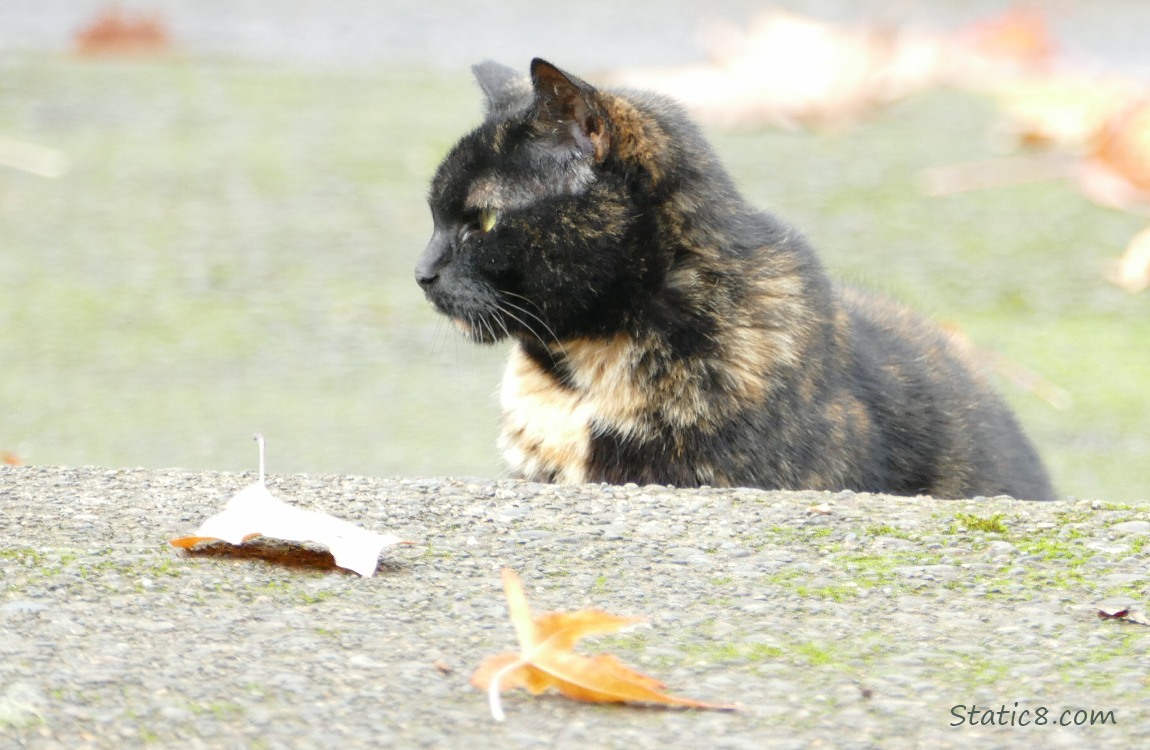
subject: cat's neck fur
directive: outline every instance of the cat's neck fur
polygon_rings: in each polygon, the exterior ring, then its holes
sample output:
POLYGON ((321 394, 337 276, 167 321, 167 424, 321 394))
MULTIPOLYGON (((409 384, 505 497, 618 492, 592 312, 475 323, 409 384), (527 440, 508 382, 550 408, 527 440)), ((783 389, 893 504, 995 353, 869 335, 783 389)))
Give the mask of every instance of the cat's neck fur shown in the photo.
POLYGON ((812 251, 796 231, 748 204, 699 132, 675 104, 656 95, 601 93, 601 101, 612 124, 612 152, 602 168, 627 175, 638 184, 636 196, 643 221, 639 232, 625 236, 630 245, 620 250, 639 258, 646 271, 647 293, 625 301, 621 327, 548 344, 534 337, 523 337, 518 344, 523 354, 565 385, 582 391, 618 386, 621 378, 630 378, 638 388, 689 371, 698 376, 673 386, 679 397, 699 405, 729 398, 732 384, 742 383, 735 391, 746 392, 749 380, 759 381, 753 390, 766 390, 765 376, 782 376, 802 360, 811 366, 813 353, 783 332, 799 323, 824 325, 835 304, 829 283, 812 251), (606 370, 600 359, 613 358, 613 373, 609 383, 596 376, 606 370), (722 363, 743 362, 743 372, 733 373, 722 363), (624 343, 631 356, 618 358, 624 343))

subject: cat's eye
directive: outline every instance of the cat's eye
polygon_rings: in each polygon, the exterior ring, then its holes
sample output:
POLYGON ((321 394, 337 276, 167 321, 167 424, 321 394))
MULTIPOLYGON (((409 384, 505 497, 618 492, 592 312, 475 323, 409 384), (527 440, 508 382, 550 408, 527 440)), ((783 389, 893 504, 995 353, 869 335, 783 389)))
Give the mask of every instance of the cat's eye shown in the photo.
POLYGON ((498 210, 493 208, 482 208, 479 213, 478 223, 480 229, 483 233, 487 233, 493 228, 497 221, 498 217, 498 210))
POLYGON ((497 222, 499 213, 497 209, 493 208, 481 208, 477 213, 472 221, 463 227, 461 234, 461 238, 465 241, 469 239, 476 234, 485 234, 491 230, 497 222))

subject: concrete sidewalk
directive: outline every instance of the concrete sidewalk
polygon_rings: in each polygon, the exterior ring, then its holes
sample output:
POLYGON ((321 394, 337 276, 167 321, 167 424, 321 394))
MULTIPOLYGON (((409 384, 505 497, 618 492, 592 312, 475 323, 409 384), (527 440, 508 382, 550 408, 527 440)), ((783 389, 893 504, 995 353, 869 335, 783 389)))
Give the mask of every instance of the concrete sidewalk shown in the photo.
POLYGON ((0 748, 172 747, 596 747, 657 748, 1150 747, 1150 627, 1097 617, 1099 604, 1150 604, 1150 506, 1123 507, 1088 501, 1033 504, 1003 498, 956 502, 861 495, 597 486, 557 487, 507 481, 299 476, 272 477, 268 484, 275 496, 417 542, 385 551, 378 574, 366 579, 335 568, 323 553, 267 544, 188 555, 166 545, 167 539, 191 533, 253 476, 186 472, 29 467, 0 469, 0 748), (608 650, 687 697, 743 705, 730 713, 577 704, 556 696, 506 695, 504 724, 493 722, 484 697, 466 682, 484 656, 515 648, 497 573, 503 565, 520 572, 535 610, 594 607, 650 617, 650 628, 585 643, 583 651, 608 650))

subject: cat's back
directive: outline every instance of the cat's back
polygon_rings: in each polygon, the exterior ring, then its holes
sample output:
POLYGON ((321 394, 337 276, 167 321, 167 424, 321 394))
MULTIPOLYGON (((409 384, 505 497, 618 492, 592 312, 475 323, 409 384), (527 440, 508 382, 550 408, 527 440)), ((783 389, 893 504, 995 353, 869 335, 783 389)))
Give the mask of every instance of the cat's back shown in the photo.
POLYGON ((1054 493, 1037 452, 1001 396, 997 393, 966 342, 925 317, 885 297, 850 287, 837 287, 835 298, 844 313, 840 318, 849 329, 842 337, 849 344, 842 360, 844 381, 877 417, 873 422, 886 463, 893 468, 908 492, 919 491, 942 497, 990 496, 1004 494, 1027 499, 1052 500, 1054 493))

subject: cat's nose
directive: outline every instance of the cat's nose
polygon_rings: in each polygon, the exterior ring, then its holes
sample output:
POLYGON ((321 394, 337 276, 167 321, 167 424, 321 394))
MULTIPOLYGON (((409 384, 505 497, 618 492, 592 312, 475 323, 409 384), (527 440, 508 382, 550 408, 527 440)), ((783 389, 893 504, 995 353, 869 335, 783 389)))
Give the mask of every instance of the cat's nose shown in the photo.
POLYGON ((425 290, 429 289, 439 278, 441 271, 448 262, 450 257, 450 242, 447 235, 440 230, 436 230, 431 240, 419 258, 415 268, 415 280, 425 290))
POLYGON ((438 269, 419 263, 415 269, 415 280, 422 288, 426 289, 435 283, 439 276, 438 269))

